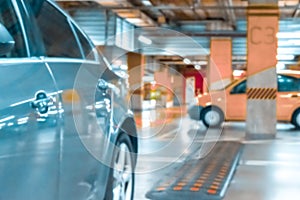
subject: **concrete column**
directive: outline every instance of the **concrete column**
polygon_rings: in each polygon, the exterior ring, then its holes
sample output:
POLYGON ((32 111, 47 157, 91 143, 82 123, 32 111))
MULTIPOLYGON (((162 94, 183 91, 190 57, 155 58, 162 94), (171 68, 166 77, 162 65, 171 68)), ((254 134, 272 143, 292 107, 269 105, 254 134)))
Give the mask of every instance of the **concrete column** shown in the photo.
POLYGON ((145 56, 141 54, 130 52, 127 55, 127 62, 129 78, 130 93, 131 109, 135 110, 139 110, 142 109, 143 98, 144 94, 143 91, 143 83, 144 69, 146 62, 145 56))
POLYGON ((277 39, 276 34, 278 31, 278 19, 279 17, 277 0, 249 0, 247 36, 247 76, 248 74, 247 83, 247 103, 246 138, 251 139, 263 139, 274 138, 276 134, 276 99, 277 85, 276 66, 277 62, 276 58, 277 52, 277 39))
POLYGON ((226 85, 232 81, 232 42, 230 38, 213 38, 211 39, 210 50, 210 60, 208 70, 208 82, 209 88, 210 90, 215 89, 219 89, 224 88, 224 85, 226 85))

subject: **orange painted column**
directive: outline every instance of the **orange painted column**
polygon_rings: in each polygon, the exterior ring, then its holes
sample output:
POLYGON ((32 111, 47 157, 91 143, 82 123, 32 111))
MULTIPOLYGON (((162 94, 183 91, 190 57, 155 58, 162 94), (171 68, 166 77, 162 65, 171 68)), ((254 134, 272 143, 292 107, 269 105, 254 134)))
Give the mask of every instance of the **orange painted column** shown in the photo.
POLYGON ((221 89, 232 81, 232 42, 230 38, 213 38, 211 39, 210 50, 210 58, 208 72, 208 85, 210 90, 219 89, 221 89))
POLYGON ((247 103, 246 138, 253 139, 257 139, 274 138, 276 134, 276 100, 277 84, 276 67, 277 61, 276 57, 277 53, 277 47, 278 41, 276 35, 278 31, 278 20, 279 16, 278 9, 277 0, 263 0, 265 1, 249 0, 248 17, 247 40, 247 89, 247 103))
POLYGON ((127 62, 129 78, 129 83, 130 101, 131 109, 136 110, 141 110, 142 108, 144 97, 144 93, 143 89, 144 85, 143 81, 144 69, 146 63, 146 59, 144 55, 136 53, 130 52, 127 55, 127 62))

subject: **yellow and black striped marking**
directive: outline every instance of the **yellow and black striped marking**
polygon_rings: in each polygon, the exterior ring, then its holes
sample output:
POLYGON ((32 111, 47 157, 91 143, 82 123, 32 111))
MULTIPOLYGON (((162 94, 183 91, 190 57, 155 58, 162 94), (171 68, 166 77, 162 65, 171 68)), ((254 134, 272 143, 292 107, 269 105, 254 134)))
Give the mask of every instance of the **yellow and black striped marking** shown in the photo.
POLYGON ((221 200, 233 175, 233 173, 238 163, 242 148, 242 144, 232 141, 221 141, 223 142, 218 142, 208 156, 202 159, 191 159, 181 164, 173 164, 174 168, 161 180, 146 194, 146 197, 153 200, 161 200, 159 199, 170 200, 195 199, 200 199, 221 200))
POLYGON ((257 99, 264 100, 272 100, 276 99, 277 91, 277 89, 275 88, 248 88, 247 91, 247 95, 248 99, 254 99, 259 100, 257 99))

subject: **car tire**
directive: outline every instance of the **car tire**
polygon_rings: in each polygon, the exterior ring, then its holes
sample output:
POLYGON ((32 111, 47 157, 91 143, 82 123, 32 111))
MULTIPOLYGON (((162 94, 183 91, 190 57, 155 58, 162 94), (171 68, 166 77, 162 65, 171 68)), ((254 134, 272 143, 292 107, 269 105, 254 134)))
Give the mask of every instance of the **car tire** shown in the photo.
POLYGON ((136 163, 133 146, 129 137, 127 134, 121 134, 118 138, 115 147, 112 160, 106 193, 105 200, 133 200, 134 190, 134 183, 135 179, 134 174, 134 170, 136 163))
POLYGON ((224 116, 223 111, 219 108, 214 106, 210 106, 205 108, 201 111, 201 119, 206 127, 208 128, 210 127, 215 128, 220 127, 224 120, 224 116))
POLYGON ((293 115, 292 120, 292 124, 295 125, 296 129, 300 129, 300 108, 296 110, 293 115))

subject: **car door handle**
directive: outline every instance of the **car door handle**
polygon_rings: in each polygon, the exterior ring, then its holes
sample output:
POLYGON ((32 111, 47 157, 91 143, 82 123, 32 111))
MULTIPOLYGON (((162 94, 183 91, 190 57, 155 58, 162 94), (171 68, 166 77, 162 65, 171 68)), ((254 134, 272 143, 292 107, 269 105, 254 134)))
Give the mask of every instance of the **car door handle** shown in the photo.
POLYGON ((102 92, 106 92, 106 91, 109 87, 109 86, 108 82, 103 79, 99 79, 98 82, 98 86, 97 84, 98 89, 102 91, 102 92))
POLYGON ((47 96, 46 92, 42 91, 38 91, 35 95, 35 101, 34 99, 31 103, 31 107, 35 109, 41 114, 46 114, 48 112, 49 106, 50 101, 51 103, 51 98, 47 96))
POLYGON ((298 98, 300 96, 297 94, 293 94, 292 93, 291 98, 298 98))

